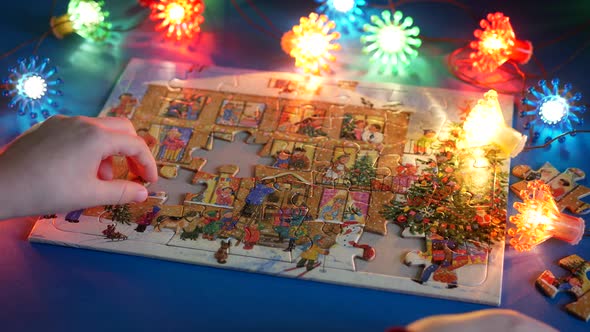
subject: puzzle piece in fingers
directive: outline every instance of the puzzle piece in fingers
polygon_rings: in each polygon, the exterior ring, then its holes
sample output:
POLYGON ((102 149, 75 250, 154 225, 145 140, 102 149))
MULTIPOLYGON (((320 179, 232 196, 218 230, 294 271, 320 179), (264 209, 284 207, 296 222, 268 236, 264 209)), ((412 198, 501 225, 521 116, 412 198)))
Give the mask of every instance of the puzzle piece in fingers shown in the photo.
MULTIPOLYGON (((130 171, 125 158, 115 158, 115 178, 136 181, 146 185, 150 194, 146 202, 95 207, 40 219, 30 235, 30 240, 179 261, 288 277, 492 304, 499 304, 502 278, 503 238, 507 185, 501 175, 509 161, 494 159, 494 147, 485 147, 477 158, 486 160, 483 167, 456 143, 461 135, 459 121, 465 105, 481 96, 476 93, 319 78, 287 73, 265 72, 134 59, 127 67, 101 115, 128 117, 156 160, 161 180, 148 184, 130 171)), ((508 96, 499 96, 506 119, 511 119, 512 99, 508 96)))
POLYGON ((571 293, 576 297, 576 301, 571 302, 565 306, 566 310, 577 317, 586 321, 590 321, 590 282, 589 278, 590 272, 590 262, 585 260, 579 256, 575 255, 571 255, 560 260, 559 265, 570 273, 563 277, 557 277, 549 270, 544 271, 536 280, 536 284, 542 293, 553 299, 558 293, 565 292, 571 293))
POLYGON ((520 195, 521 191, 526 188, 528 181, 537 180, 542 180, 550 186, 553 195, 559 209, 562 211, 566 209, 576 214, 585 214, 590 213, 590 204, 580 200, 590 194, 590 188, 579 184, 577 182, 585 179, 585 172, 578 168, 568 168, 562 172, 547 162, 536 171, 527 165, 517 165, 512 170, 512 174, 523 180, 511 185, 510 188, 515 194, 520 195))

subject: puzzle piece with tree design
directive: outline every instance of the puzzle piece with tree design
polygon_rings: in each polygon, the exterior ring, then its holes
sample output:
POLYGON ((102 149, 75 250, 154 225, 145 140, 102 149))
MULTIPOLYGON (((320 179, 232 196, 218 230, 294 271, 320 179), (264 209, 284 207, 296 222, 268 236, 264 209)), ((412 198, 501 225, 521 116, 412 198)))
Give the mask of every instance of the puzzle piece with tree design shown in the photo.
POLYGON ((556 277, 550 270, 546 270, 537 278, 536 283, 537 287, 547 296, 554 298, 559 292, 568 292, 573 294, 577 300, 566 305, 565 307, 567 311, 579 318, 586 321, 590 321, 590 282, 589 278, 590 270, 590 262, 585 260, 579 256, 574 254, 564 258, 559 261, 559 265, 571 273, 563 277, 556 277))
POLYGON ((537 180, 542 180, 550 186, 557 205, 560 211, 567 209, 576 214, 585 214, 590 213, 590 205, 580 199, 590 195, 590 188, 578 184, 577 182, 585 179, 585 172, 578 168, 568 168, 562 173, 547 161, 542 167, 535 171, 529 165, 517 165, 512 168, 512 174, 517 177, 523 180, 511 185, 510 188, 515 194, 520 195, 521 191, 526 188, 528 181, 537 180))

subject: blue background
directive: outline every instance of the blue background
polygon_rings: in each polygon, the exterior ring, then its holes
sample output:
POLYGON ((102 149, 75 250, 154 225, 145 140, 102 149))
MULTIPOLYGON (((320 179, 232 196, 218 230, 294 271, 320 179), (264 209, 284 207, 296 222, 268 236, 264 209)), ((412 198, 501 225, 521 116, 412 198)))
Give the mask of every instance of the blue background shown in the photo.
MULTIPOLYGON (((479 305, 281 278, 112 254, 28 243, 26 238, 34 222, 33 218, 0 221, 0 331, 31 330, 63 331, 126 330, 299 330, 379 331, 389 326, 403 325, 428 315, 471 311, 489 307, 479 305)), ((51 58, 65 82, 61 108, 64 113, 95 116, 102 107, 115 81, 131 57, 151 58, 267 70, 290 70, 292 60, 282 53, 278 41, 254 29, 245 22, 228 0, 209 0, 201 43, 191 45, 162 42, 158 34, 152 32, 154 23, 146 19, 147 13, 130 0, 106 1, 116 26, 123 28, 139 24, 138 28, 128 33, 116 33, 104 44, 89 43, 74 35, 59 41, 50 35, 39 48, 39 55, 51 58)), ((551 240, 529 253, 520 254, 509 248, 506 253, 502 307, 518 310, 564 331, 588 330, 590 325, 567 314, 562 307, 574 297, 564 294, 551 301, 534 289, 534 280, 546 268, 560 275, 564 272, 555 262, 573 252, 590 259, 590 241, 587 237, 580 245, 573 247, 561 242, 551 240)), ((590 19, 590 5, 585 1, 558 1, 464 1, 477 19, 492 11, 502 11, 510 17, 519 39, 527 39, 539 44, 564 35, 590 19)), ((589 49, 590 29, 587 24, 577 35, 539 50, 535 55, 548 68, 567 63, 555 74, 564 81, 569 81, 590 100, 590 86, 585 73, 590 72, 589 49), (567 60, 581 47, 585 46, 572 61, 567 60)), ((425 36, 435 38, 471 39, 477 21, 464 11, 447 3, 419 2, 405 4, 399 8, 413 17, 425 36)), ((48 30, 51 1, 3 1, 0 14, 1 52, 48 30)), ((559 168, 578 167, 590 174, 588 158, 590 135, 581 134, 570 138, 563 144, 555 143, 549 148, 522 153, 513 161, 513 165, 525 163, 537 168, 547 160, 559 168)), ((445 69, 440 59, 462 44, 452 43, 425 43, 425 60, 433 70, 422 77, 390 78, 394 82, 418 85, 471 88, 458 83, 445 69)), ((262 12, 266 13, 281 31, 286 31, 316 6, 314 1, 270 1, 252 0, 262 12)), ((5 106, 9 100, 3 97, 0 101, 0 144, 8 142, 25 129, 27 125, 5 106)), ((29 55, 35 46, 31 45, 0 61, 0 70, 12 66, 18 57, 29 55)), ((255 21, 264 24, 243 1, 237 1, 255 21)), ((66 0, 57 2, 55 14, 64 13, 66 0)), ((515 127, 521 128, 522 122, 515 116, 515 127)), ((524 69, 535 70, 531 64, 524 69)))

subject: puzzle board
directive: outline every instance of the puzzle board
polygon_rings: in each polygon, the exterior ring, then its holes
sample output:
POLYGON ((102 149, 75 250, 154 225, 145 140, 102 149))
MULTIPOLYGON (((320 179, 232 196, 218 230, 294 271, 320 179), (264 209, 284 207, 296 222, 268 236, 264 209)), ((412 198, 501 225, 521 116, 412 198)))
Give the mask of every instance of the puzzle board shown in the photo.
MULTIPOLYGON (((161 177, 157 184, 147 184, 150 195, 145 203, 91 208, 39 219, 28 237, 31 241, 263 273, 280 276, 498 305, 501 297, 505 217, 495 212, 506 210, 507 182, 500 177, 509 169, 508 160, 495 160, 492 165, 476 166, 474 160, 457 147, 457 125, 482 93, 306 77, 289 73, 264 72, 135 59, 129 63, 99 116, 128 116, 156 158, 161 177)), ((127 169, 123 159, 115 166, 117 177, 141 181, 127 169)), ((512 97, 499 96, 505 119, 512 119, 512 97)))

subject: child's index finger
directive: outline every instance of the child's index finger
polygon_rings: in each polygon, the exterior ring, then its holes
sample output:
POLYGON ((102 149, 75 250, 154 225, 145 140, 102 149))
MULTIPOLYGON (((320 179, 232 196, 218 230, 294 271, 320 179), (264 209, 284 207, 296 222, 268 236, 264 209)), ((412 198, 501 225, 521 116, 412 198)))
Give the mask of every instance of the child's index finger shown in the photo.
POLYGON ((148 182, 156 182, 158 178, 157 167, 154 157, 142 138, 138 136, 135 136, 118 132, 114 132, 109 136, 110 140, 109 144, 105 144, 104 146, 106 150, 104 153, 106 157, 119 154, 133 159, 136 163, 138 175, 148 182))

